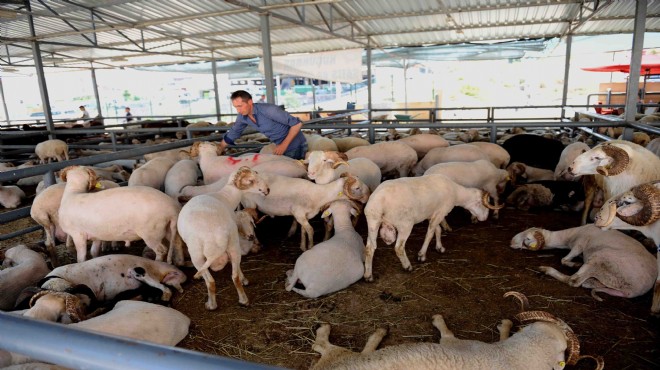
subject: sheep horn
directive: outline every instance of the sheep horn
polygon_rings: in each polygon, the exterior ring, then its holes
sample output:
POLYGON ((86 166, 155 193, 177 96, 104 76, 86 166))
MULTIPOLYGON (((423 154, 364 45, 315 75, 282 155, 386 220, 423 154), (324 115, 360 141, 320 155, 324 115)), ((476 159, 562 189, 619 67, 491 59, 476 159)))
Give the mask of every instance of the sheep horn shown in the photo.
POLYGON ((582 355, 576 360, 578 361, 583 360, 581 359, 587 358, 591 359, 595 361, 597 365, 596 370, 600 370, 604 369, 604 361, 602 357, 600 356, 582 355))
POLYGON ((66 183, 67 179, 67 172, 72 169, 80 166, 69 166, 67 167, 66 167, 60 171, 60 176, 61 180, 65 181, 66 183))
POLYGON ((644 184, 638 186, 632 189, 633 194, 642 204, 642 210, 631 216, 627 216, 617 215, 621 220, 631 225, 638 226, 644 226, 652 224, 660 218, 660 190, 653 185, 660 182, 656 182, 644 184))
POLYGON ((84 320, 85 315, 81 307, 81 302, 80 298, 72 294, 61 292, 57 293, 64 297, 65 301, 65 305, 66 311, 69 316, 74 323, 80 322, 80 321, 84 320))
POLYGON ((37 300, 46 295, 52 292, 48 290, 43 290, 41 291, 36 293, 30 298, 28 306, 29 307, 31 308, 35 304, 37 300))
POLYGON ((260 223, 265 219, 269 216, 268 215, 264 215, 256 221, 255 224, 259 224, 260 223))
POLYGON ((549 322, 558 325, 564 332, 567 338, 567 344, 568 356, 567 363, 570 365, 575 365, 580 357, 579 353, 580 347, 578 338, 573 332, 573 331, 564 321, 545 311, 529 311, 525 312, 521 312, 514 317, 521 322, 536 321, 549 322))
POLYGON ((598 227, 606 227, 613 223, 615 217, 616 217, 617 206, 616 202, 611 202, 608 208, 608 216, 606 220, 602 220, 601 218, 596 219, 594 224, 598 227))
POLYGON ((244 178, 252 173, 252 171, 249 167, 245 166, 243 166, 237 170, 233 180, 233 185, 240 190, 244 190, 248 188, 243 182, 244 178))
POLYGON ((335 169, 341 165, 351 166, 346 162, 344 161, 337 161, 339 162, 336 162, 332 165, 332 169, 335 169))
POLYGON ((628 153, 623 149, 617 146, 613 145, 602 145, 601 150, 608 156, 612 158, 612 164, 606 167, 604 166, 598 166, 596 170, 600 174, 604 176, 613 176, 617 175, 621 173, 626 169, 629 164, 630 160, 628 153))
POLYGON ((521 312, 527 311, 529 304, 527 297, 523 294, 519 292, 513 291, 509 291, 504 294, 504 297, 508 297, 511 296, 517 298, 521 306, 521 312))
POLYGON ((482 202, 486 208, 493 210, 497 210, 502 209, 505 205, 506 204, 496 205, 498 204, 491 205, 489 202, 490 195, 487 191, 482 191, 482 202))

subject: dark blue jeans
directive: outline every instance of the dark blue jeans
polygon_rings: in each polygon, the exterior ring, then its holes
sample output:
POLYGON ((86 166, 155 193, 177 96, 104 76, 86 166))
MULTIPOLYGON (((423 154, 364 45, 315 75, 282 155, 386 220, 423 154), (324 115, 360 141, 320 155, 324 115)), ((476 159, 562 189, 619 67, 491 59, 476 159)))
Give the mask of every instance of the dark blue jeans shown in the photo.
POLYGON ((295 159, 304 159, 308 148, 307 142, 304 142, 303 144, 295 148, 288 148, 288 150, 282 155, 295 159))

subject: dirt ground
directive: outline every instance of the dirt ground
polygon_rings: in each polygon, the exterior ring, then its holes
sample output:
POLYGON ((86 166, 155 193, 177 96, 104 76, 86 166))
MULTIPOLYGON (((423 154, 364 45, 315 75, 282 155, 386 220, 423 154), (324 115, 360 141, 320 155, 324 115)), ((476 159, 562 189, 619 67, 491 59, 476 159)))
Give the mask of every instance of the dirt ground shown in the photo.
MULTIPOLYGON (((236 292, 230 280, 230 268, 215 273, 218 295, 218 310, 205 311, 206 289, 203 281, 192 281, 193 269, 184 269, 191 280, 186 282, 183 295, 176 292, 171 305, 193 319, 189 336, 178 345, 183 348, 260 363, 298 369, 308 369, 320 356, 311 350, 317 326, 324 321, 332 324, 331 342, 360 351, 369 334, 384 324, 391 330, 380 347, 407 342, 437 342, 440 336, 431 323, 433 314, 441 313, 457 337, 493 342, 498 340, 497 325, 502 318, 510 318, 519 311, 516 303, 501 296, 513 289, 527 295, 532 309, 542 309, 554 314, 568 323, 579 337, 583 353, 603 356, 607 369, 660 369, 659 321, 650 315, 651 293, 630 300, 601 294, 603 302, 594 301, 587 289, 569 287, 536 271, 538 265, 548 265, 570 275, 571 269, 560 265, 560 260, 568 251, 562 250, 534 252, 509 249, 509 241, 516 233, 533 226, 555 230, 579 226, 579 214, 549 211, 527 212, 510 209, 501 210, 501 218, 471 225, 468 213, 458 208, 447 219, 454 230, 442 236, 447 251, 442 255, 430 247, 425 263, 416 262, 416 253, 423 241, 426 224, 417 224, 407 244, 407 252, 415 270, 404 272, 392 248, 380 242, 374 260, 374 283, 360 281, 347 289, 319 299, 309 299, 284 290, 285 272, 293 266, 299 253, 299 235, 287 240, 286 235, 291 220, 287 218, 267 220, 260 224, 257 233, 264 247, 260 253, 243 257, 242 268, 250 283, 245 289, 251 301, 249 307, 239 307, 236 292)), ((40 240, 41 231, 0 243, 3 248, 19 243, 40 240)), ((32 220, 24 220, 16 223, 0 226, 0 234, 28 225, 32 220)), ((315 219, 316 241, 322 238, 322 223, 315 219)), ((593 369, 593 363, 584 359, 575 369, 593 369)), ((366 225, 362 218, 357 230, 366 238, 366 225)))

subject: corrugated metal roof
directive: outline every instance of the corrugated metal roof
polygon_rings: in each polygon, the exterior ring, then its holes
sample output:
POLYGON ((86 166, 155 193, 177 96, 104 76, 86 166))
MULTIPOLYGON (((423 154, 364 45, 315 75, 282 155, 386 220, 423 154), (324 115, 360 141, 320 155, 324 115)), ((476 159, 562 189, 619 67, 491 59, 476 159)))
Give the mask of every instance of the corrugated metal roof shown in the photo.
MULTIPOLYGON (((269 16, 272 55, 278 55, 363 47, 369 43, 377 49, 400 46, 442 45, 491 40, 542 38, 562 36, 570 32, 575 35, 586 35, 633 32, 636 1, 630 0, 419 0, 398 1, 376 0, 228 0, 199 0, 193 1, 171 0, 30 0, 31 13, 22 5, 23 1, 4 1, 0 6, 0 39, 5 47, 0 49, 0 65, 32 65, 31 40, 39 41, 43 56, 62 58, 56 65, 67 66, 93 65, 100 68, 189 62, 214 58, 231 60, 262 57, 261 14, 268 12, 269 16), (28 21, 29 14, 33 16, 36 38, 31 37, 28 21)), ((648 0, 647 6, 646 32, 660 32, 660 0, 648 0)))

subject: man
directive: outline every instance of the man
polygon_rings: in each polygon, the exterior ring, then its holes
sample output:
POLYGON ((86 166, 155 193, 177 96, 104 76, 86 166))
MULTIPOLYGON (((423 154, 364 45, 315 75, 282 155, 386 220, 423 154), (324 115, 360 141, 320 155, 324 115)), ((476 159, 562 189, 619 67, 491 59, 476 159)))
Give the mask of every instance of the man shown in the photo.
POLYGON ((276 146, 274 150, 274 154, 281 155, 296 159, 304 159, 307 148, 307 143, 305 138, 301 132, 302 122, 297 118, 292 116, 276 105, 267 103, 255 104, 252 99, 252 97, 247 91, 239 90, 232 93, 231 98, 232 104, 238 113, 237 118, 234 124, 226 134, 220 144, 221 149, 223 153, 227 145, 233 145, 235 140, 239 137, 245 128, 249 125, 255 128, 269 138, 276 146))
POLYGON ((256 102, 259 103, 266 103, 266 95, 261 95, 260 99, 256 102))
POLYGON ((133 120, 133 116, 132 116, 130 107, 125 107, 125 112, 126 122, 129 122, 133 120))
POLYGON ((79 106, 80 111, 82 112, 82 117, 81 115, 80 119, 86 122, 88 122, 90 117, 88 112, 86 111, 85 107, 81 105, 82 106, 79 106))

